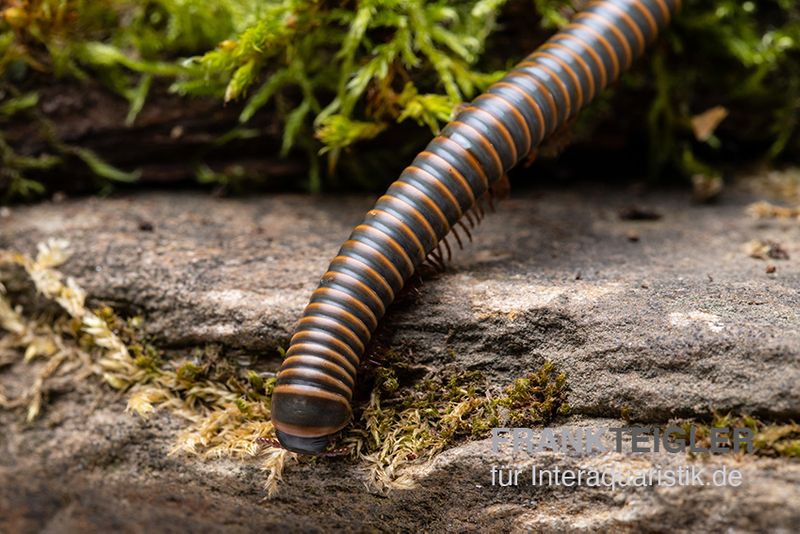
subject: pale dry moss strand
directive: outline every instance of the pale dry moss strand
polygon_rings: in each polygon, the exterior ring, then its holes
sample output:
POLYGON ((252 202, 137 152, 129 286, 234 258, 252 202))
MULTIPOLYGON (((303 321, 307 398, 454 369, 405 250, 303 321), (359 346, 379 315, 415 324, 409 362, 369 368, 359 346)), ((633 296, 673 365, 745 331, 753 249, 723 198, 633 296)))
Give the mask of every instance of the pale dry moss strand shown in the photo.
POLYGON ((59 332, 51 326, 25 320, 19 308, 13 308, 4 291, 0 292, 0 327, 9 333, 0 340, 0 350, 22 349, 24 362, 42 356, 49 359, 38 373, 30 390, 16 399, 10 399, 0 391, 0 407, 8 409, 27 406, 27 420, 32 421, 41 411, 45 383, 62 366, 69 364, 69 371, 85 375, 96 374, 114 389, 127 390, 130 394, 126 410, 144 417, 163 407, 190 421, 190 426, 181 433, 171 453, 190 452, 207 457, 263 457, 262 468, 268 472, 265 488, 269 496, 275 494, 286 461, 296 459, 295 455, 260 442, 274 437, 274 431, 269 420, 269 412, 263 401, 241 400, 241 392, 232 391, 227 385, 203 379, 185 383, 174 369, 147 369, 139 366, 122 340, 112 331, 107 321, 85 307, 86 292, 71 278, 66 278, 55 269, 68 259, 68 241, 52 239, 39 245, 36 259, 14 251, 0 251, 0 264, 20 265, 32 280, 38 293, 55 302, 72 318, 80 322, 80 330, 98 350, 94 357, 78 346, 68 346, 59 332))
POLYGON ((800 221, 800 207, 789 207, 776 205, 765 201, 761 201, 751 204, 747 209, 748 214, 754 218, 759 219, 794 219, 800 221))

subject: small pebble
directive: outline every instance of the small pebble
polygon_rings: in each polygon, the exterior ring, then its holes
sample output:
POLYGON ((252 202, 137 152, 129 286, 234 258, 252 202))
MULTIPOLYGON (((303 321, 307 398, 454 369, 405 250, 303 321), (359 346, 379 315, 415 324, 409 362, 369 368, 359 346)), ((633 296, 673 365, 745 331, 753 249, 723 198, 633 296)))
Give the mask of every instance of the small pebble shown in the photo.
POLYGON ((777 271, 777 267, 773 264, 768 264, 766 267, 766 273, 769 274, 773 274, 777 271))
POLYGON ((638 232, 631 230, 629 231, 628 231, 626 235, 628 240, 631 242, 637 242, 640 240, 640 236, 638 232))

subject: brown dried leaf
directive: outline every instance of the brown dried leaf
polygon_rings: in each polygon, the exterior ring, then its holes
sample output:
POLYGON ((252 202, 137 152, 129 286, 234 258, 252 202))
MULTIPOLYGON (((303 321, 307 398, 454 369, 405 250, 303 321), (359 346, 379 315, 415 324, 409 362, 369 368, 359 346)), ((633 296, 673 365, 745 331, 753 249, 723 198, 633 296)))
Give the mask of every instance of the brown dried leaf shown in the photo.
POLYGON ((729 115, 729 111, 724 107, 720 106, 716 106, 704 112, 694 116, 691 120, 692 129, 697 140, 703 142, 707 141, 712 135, 721 122, 729 115))

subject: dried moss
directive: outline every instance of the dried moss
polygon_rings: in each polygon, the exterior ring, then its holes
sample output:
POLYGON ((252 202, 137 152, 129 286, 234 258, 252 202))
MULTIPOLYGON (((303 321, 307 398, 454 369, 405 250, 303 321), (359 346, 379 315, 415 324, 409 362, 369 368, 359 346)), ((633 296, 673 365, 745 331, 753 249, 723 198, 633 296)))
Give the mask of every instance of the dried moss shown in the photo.
MULTIPOLYGON (((278 448, 270 418, 270 397, 276 377, 237 366, 216 346, 200 347, 187 354, 170 356, 153 345, 144 333, 141 317, 121 318, 109 306, 87 309, 84 291, 56 268, 69 258, 67 242, 53 241, 40 245, 37 258, 10 251, 0 251, 0 265, 12 264, 22 266, 43 298, 57 303, 63 312, 60 316, 24 317, 22 307, 12 305, 8 296, 0 292, 0 327, 8 333, 0 338, 0 355, 4 366, 20 359, 45 363, 35 369, 34 386, 17 397, 9 398, 0 390, 0 408, 26 411, 29 422, 37 418, 45 407, 47 383, 56 375, 78 381, 91 375, 128 395, 128 411, 146 417, 158 410, 167 410, 187 420, 187 427, 177 436, 173 453, 260 460, 268 474, 265 483, 269 494, 273 493, 285 465, 298 456, 278 448)), ((485 437, 494 426, 546 424, 566 411, 566 378, 547 361, 540 369, 511 383, 506 389, 493 388, 481 373, 473 371, 441 374, 421 381, 414 379, 416 369, 402 352, 386 351, 381 364, 366 377, 373 384, 369 400, 336 448, 344 446, 354 460, 368 467, 370 485, 381 490, 413 484, 406 468, 427 461, 440 451, 460 441, 485 437)))
POLYGON ((15 351, 27 362, 44 359, 44 365, 37 367, 33 386, 13 399, 0 392, 0 407, 8 409, 25 409, 27 421, 33 421, 42 412, 47 382, 57 375, 78 381, 90 376, 97 377, 114 389, 126 392, 128 396, 128 410, 141 416, 147 416, 159 409, 166 409, 187 420, 188 425, 177 438, 174 451, 207 456, 231 456, 239 458, 261 458, 263 467, 267 472, 267 492, 273 492, 284 465, 293 456, 270 443, 274 435, 269 415, 269 397, 274 379, 251 371, 236 368, 213 346, 197 349, 187 358, 169 358, 147 341, 141 329, 142 319, 135 317, 123 321, 109 306, 93 310, 86 307, 84 291, 70 278, 64 277, 56 268, 68 258, 67 242, 53 240, 40 246, 36 259, 13 251, 0 251, 0 265, 19 265, 26 271, 41 296, 58 304, 64 312, 60 317, 24 318, 21 306, 13 306, 5 294, 0 293, 0 326, 8 333, 0 339, 0 353, 11 353, 5 364, 13 363, 15 351))

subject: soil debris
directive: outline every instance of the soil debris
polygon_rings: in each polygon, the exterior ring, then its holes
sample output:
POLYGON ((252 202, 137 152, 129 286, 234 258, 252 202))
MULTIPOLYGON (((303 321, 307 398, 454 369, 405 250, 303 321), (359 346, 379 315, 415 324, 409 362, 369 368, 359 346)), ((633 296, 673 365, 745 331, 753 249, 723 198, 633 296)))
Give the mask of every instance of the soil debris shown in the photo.
POLYGON ((785 248, 778 242, 771 240, 752 240, 745 245, 745 248, 749 256, 752 258, 764 260, 768 259, 781 260, 787 260, 791 258, 785 248))

